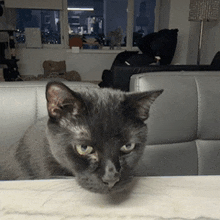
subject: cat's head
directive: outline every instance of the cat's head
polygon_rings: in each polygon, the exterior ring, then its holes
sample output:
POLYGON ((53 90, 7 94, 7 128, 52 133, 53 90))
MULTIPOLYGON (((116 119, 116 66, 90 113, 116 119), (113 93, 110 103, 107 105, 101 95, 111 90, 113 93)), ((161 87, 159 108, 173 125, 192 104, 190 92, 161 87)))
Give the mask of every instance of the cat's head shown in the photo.
POLYGON ((124 189, 131 180, 133 176, 133 171, 142 154, 146 144, 147 134, 147 127, 145 121, 149 115, 149 107, 162 92, 162 90, 138 93, 127 93, 110 89, 98 89, 91 88, 87 89, 83 89, 79 92, 73 91, 63 84, 56 82, 52 82, 47 84, 46 93, 48 113, 50 118, 48 122, 48 138, 51 148, 51 152, 60 165, 66 169, 76 177, 78 182, 82 187, 94 192, 105 193, 124 189))

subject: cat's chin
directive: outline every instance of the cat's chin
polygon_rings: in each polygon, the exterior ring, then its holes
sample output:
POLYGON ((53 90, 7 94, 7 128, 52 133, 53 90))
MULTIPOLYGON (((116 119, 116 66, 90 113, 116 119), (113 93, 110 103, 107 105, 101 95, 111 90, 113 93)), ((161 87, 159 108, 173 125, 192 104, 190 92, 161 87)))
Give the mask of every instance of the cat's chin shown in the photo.
POLYGON ((109 189, 108 193, 119 193, 129 189, 132 184, 132 179, 134 178, 131 178, 125 181, 124 179, 124 181, 120 181, 113 186, 113 187, 109 189))
POLYGON ((90 179, 92 178, 78 177, 77 179, 79 185, 83 188, 91 192, 96 193, 105 194, 118 193, 126 190, 131 186, 132 180, 133 178, 131 177, 125 180, 120 180, 119 182, 115 183, 115 185, 111 187, 109 187, 109 185, 104 183, 100 180, 95 179, 97 180, 95 181, 90 179))
POLYGON ((106 185, 106 186, 98 188, 90 187, 85 187, 81 185, 83 188, 91 192, 95 193, 106 194, 110 194, 119 193, 124 191, 128 189, 131 183, 131 181, 130 181, 125 184, 123 183, 124 184, 117 183, 112 187, 111 188, 106 185))

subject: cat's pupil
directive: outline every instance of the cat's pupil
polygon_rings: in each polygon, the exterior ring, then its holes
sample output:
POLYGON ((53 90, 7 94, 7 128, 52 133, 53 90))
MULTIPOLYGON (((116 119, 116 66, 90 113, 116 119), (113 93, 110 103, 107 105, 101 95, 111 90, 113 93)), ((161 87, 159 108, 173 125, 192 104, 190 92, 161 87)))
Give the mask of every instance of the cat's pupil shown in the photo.
POLYGON ((129 150, 133 148, 131 144, 127 144, 126 146, 127 150, 129 150))
POLYGON ((87 145, 81 145, 81 147, 82 151, 86 151, 88 147, 87 145))
POLYGON ((75 148, 78 153, 83 156, 91 154, 93 151, 93 147, 86 145, 76 145, 75 148))

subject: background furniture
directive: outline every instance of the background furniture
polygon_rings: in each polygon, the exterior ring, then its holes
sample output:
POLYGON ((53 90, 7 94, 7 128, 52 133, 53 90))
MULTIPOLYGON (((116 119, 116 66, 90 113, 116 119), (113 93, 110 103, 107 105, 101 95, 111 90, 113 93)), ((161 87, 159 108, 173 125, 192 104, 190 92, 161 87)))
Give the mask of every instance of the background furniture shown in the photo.
POLYGON ((138 54, 138 51, 124 51, 116 56, 115 60, 113 61, 112 66, 110 70, 104 70, 102 76, 102 82, 98 85, 101 87, 109 87, 125 91, 129 91, 130 79, 132 75, 137 74, 151 72, 155 72, 162 71, 160 72, 175 71, 220 71, 220 52, 217 52, 212 61, 210 65, 160 65, 160 63, 156 63, 154 59, 145 54, 138 54))
POLYGON ((20 76, 20 74, 18 70, 17 62, 20 60, 16 59, 15 52, 15 47, 14 34, 15 30, 0 30, 0 32, 7 32, 9 36, 9 42, 7 42, 1 43, 0 58, 0 65, 7 65, 7 68, 4 68, 3 70, 5 81, 11 81, 18 80, 20 76), (8 47, 5 45, 9 45, 9 48, 11 57, 10 59, 6 59, 5 56, 5 49, 8 47))
POLYGON ((0 212, 1 220, 16 219, 38 219, 51 220, 62 219, 75 220, 84 219, 88 220, 101 219, 109 220, 112 219, 125 219, 146 220, 179 219, 190 220, 194 219, 201 220, 209 220, 220 219, 220 212, 219 208, 220 200, 220 176, 193 176, 189 177, 144 177, 134 180, 134 185, 130 191, 113 195, 107 195, 91 193, 79 187, 74 179, 65 180, 21 181, 4 181, 0 182, 0 212))

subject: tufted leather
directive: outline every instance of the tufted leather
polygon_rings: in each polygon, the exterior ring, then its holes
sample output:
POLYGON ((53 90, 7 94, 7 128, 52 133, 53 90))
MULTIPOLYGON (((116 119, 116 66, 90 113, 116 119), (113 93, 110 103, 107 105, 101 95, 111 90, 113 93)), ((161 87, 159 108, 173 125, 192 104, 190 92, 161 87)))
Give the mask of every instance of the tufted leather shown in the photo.
POLYGON ((148 124, 148 142, 143 156, 137 168, 137 175, 219 175, 220 173, 220 71, 215 71, 194 72, 158 72, 143 74, 139 74, 131 76, 130 91, 143 91, 159 89, 164 89, 163 93, 154 103, 150 111, 150 117, 147 122, 148 124))
MULTIPOLYGON (((220 88, 220 72, 209 72, 168 72, 164 73, 160 72, 133 75, 131 78, 130 91, 142 91, 158 89, 164 89, 164 93, 157 98, 150 111, 150 117, 148 120, 148 144, 145 149, 144 154, 137 168, 136 175, 205 175, 209 174, 220 175, 220 88)), ((0 118, 1 130, 0 134, 1 150, 19 140, 27 128, 36 120, 47 115, 45 95, 45 88, 46 82, 8 82, 0 83, 0 106, 0 118)), ((75 90, 85 86, 88 87, 96 87, 96 85, 87 83, 73 82, 65 82, 66 85, 75 90)))
MULTIPOLYGON (((1 149, 9 146, 20 139, 26 129, 38 119, 43 117, 47 115, 46 103, 45 94, 46 81, 36 81, 31 82, 8 82, 0 83, 0 117, 1 133, 0 131, 1 149)), ((89 83, 81 82, 71 82, 65 81, 66 85, 75 90, 79 89, 82 87, 97 87, 97 85, 89 83)))

